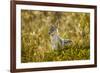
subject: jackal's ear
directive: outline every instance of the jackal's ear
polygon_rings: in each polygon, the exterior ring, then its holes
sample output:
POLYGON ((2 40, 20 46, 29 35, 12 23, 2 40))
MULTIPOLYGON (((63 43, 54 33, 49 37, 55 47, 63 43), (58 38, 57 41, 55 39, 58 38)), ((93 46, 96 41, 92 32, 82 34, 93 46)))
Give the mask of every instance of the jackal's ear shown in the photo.
POLYGON ((55 29, 57 29, 57 25, 52 25, 51 27, 55 29))
POLYGON ((57 25, 55 25, 56 30, 57 29, 57 25))
POLYGON ((53 24, 50 29, 52 31, 56 30, 56 28, 53 24))

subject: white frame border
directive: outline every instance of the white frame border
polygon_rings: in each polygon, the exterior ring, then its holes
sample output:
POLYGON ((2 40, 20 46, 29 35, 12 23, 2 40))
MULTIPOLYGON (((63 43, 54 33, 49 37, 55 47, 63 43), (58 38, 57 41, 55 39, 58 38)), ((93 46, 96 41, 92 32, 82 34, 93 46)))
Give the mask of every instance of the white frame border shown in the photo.
POLYGON ((16 68, 18 69, 29 68, 33 68, 48 67, 53 67, 57 66, 55 67, 60 66, 67 66, 82 65, 87 65, 94 64, 94 9, 79 8, 62 7, 45 6, 28 5, 18 5, 17 3, 16 8, 16 68), (31 10, 35 10, 48 11, 57 11, 72 12, 83 12, 90 13, 90 26, 91 24, 90 29, 90 60, 82 60, 68 61, 63 61, 59 62, 61 61, 53 62, 43 62, 39 63, 41 62, 31 63, 21 63, 21 34, 18 32, 21 32, 21 9, 31 10))

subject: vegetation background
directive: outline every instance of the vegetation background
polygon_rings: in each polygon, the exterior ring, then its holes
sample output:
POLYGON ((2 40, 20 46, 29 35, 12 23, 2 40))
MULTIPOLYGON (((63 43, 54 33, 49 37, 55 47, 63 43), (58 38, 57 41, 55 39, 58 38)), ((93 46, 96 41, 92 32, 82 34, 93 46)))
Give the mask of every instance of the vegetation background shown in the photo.
POLYGON ((76 60, 83 60, 90 59, 90 15, 89 13, 73 12, 61 12, 47 11, 43 11, 25 10, 21 10, 21 62, 25 63, 28 62, 40 62, 57 61, 65 61, 76 60), (58 28, 59 36, 65 39, 71 39, 73 41, 71 45, 70 46, 66 46, 64 49, 60 50, 52 50, 51 48, 50 37, 48 33, 49 29, 51 25, 56 25, 58 28), (56 23, 57 21, 57 25, 56 23))

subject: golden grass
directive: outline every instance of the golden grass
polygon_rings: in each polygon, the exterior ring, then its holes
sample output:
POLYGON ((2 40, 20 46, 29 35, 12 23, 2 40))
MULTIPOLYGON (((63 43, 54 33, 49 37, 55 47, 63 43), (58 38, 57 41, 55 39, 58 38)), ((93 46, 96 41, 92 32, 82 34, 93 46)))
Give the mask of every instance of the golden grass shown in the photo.
POLYGON ((69 12, 62 12, 44 11, 38 11, 26 10, 22 10, 21 13, 21 62, 25 63, 28 62, 36 62, 53 61, 57 61, 74 60, 78 60, 89 59, 90 57, 90 15, 89 13, 69 12), (51 48, 50 37, 48 33, 49 29, 51 25, 56 25, 58 28, 59 33, 60 37, 64 38, 65 39, 71 39, 73 42, 70 46, 66 46, 64 49, 60 50, 52 50, 51 48), (57 20, 58 22, 58 24, 54 24, 56 23, 57 20))

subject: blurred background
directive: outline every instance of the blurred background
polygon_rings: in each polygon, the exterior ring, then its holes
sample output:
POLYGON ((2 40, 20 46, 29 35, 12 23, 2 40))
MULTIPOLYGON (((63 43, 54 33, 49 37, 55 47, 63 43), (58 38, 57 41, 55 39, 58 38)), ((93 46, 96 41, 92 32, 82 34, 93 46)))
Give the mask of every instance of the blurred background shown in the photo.
POLYGON ((45 11, 41 11, 25 10, 21 10, 21 62, 25 63, 28 62, 36 62, 57 61, 74 60, 82 60, 89 59, 90 57, 90 15, 89 13, 73 12, 63 12, 45 11), (48 34, 49 30, 49 29, 51 25, 56 25, 59 33, 59 36, 64 39, 70 39, 72 40, 72 44, 70 46, 66 46, 64 49, 60 50, 52 50, 51 48, 50 35, 48 34))

